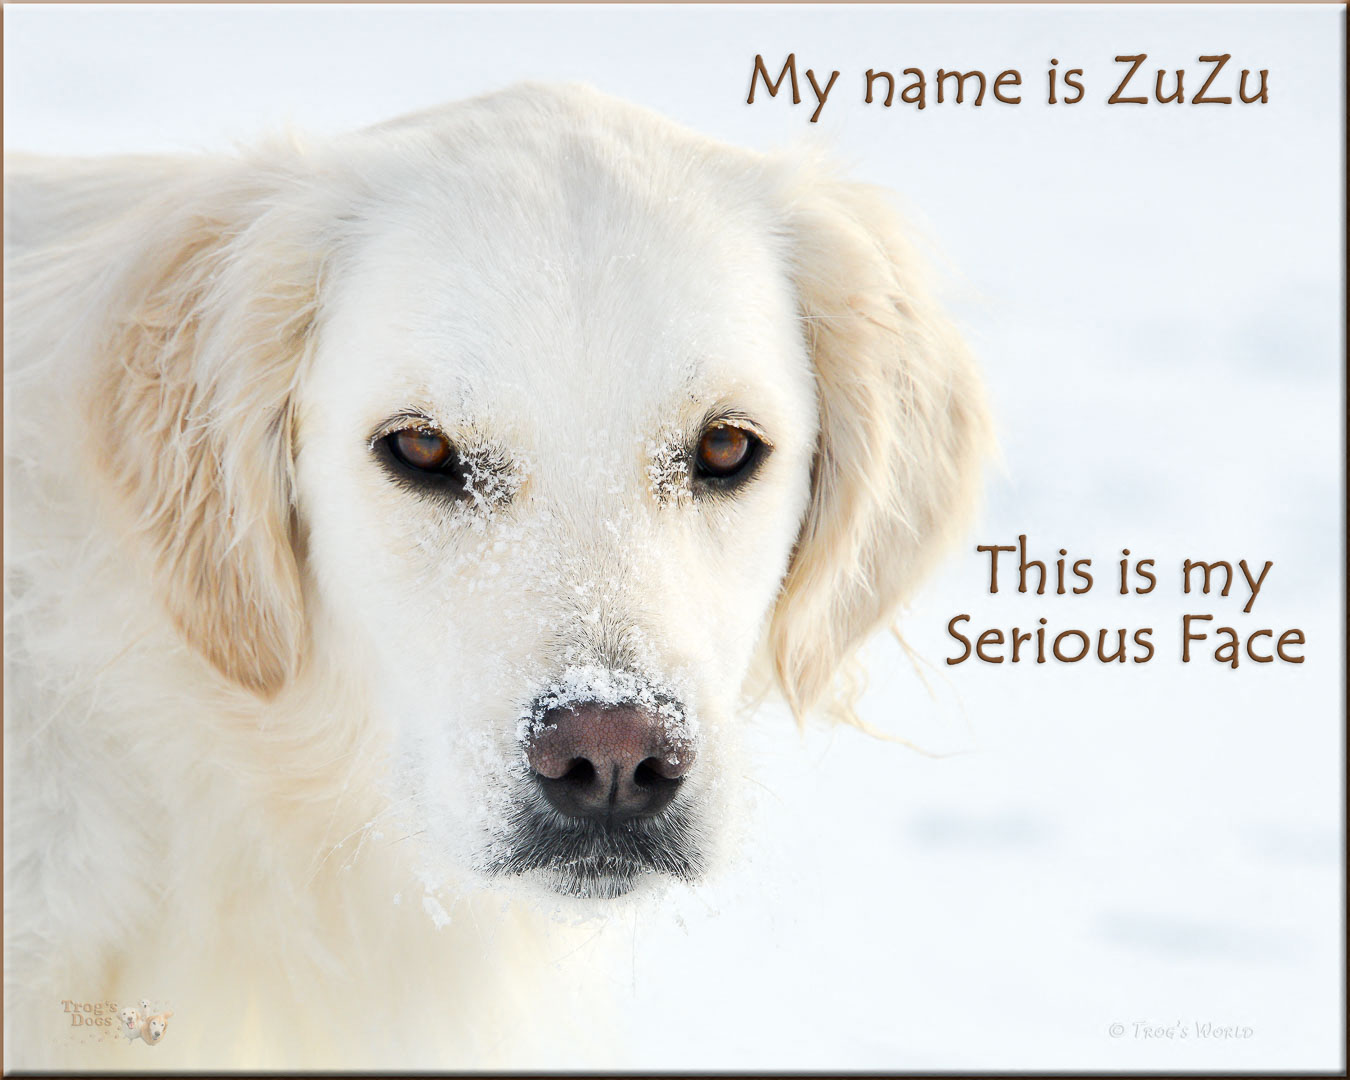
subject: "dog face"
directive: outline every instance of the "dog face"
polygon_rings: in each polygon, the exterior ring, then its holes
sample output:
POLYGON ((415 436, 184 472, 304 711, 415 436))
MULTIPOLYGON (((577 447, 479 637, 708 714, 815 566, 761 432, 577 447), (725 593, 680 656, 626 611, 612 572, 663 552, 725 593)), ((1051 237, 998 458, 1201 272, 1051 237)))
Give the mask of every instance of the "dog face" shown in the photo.
POLYGON ((985 428, 979 385, 964 351, 928 298, 898 228, 877 196, 804 167, 719 146, 588 91, 525 88, 364 132, 318 152, 238 171, 236 195, 211 213, 195 207, 171 257, 148 280, 118 372, 105 389, 108 425, 174 441, 181 473, 114 451, 114 480, 141 512, 164 569, 163 591, 184 635, 228 677, 263 696, 285 695, 305 666, 326 662, 366 689, 370 721, 386 736, 396 797, 438 877, 463 867, 534 878, 575 896, 618 896, 653 873, 691 879, 703 869, 725 820, 737 706, 758 657, 800 715, 825 694, 836 669, 918 580, 970 503, 985 428))
POLYGON ((807 507, 818 426, 814 380, 781 250, 754 203, 738 205, 706 178, 640 176, 638 160, 614 162, 581 140, 571 165, 541 183, 554 164, 512 148, 446 165, 439 174, 395 176, 335 280, 297 415, 297 485, 311 563, 342 634, 361 634, 372 657, 377 701, 397 734, 403 789, 417 799, 434 848, 497 868, 544 871, 570 892, 618 892, 655 865, 686 876, 698 870, 729 722, 807 507), (540 738, 558 739, 559 720, 632 743, 611 754, 578 730, 543 774, 529 760, 540 738))

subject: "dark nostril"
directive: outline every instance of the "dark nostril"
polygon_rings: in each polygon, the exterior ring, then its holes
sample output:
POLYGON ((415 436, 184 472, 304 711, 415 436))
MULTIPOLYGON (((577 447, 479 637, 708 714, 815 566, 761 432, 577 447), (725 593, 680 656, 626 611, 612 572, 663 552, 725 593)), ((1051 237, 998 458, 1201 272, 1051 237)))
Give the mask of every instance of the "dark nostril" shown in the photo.
POLYGON ((665 785, 677 785, 682 781, 682 776, 676 775, 669 775, 665 765, 659 758, 649 757, 638 765, 633 776, 634 783, 641 788, 659 788, 665 785))
POLYGON ((566 772, 558 779, 560 783, 568 784, 574 787, 586 787, 593 783, 596 778, 596 770, 594 765, 588 760, 584 758, 579 758, 574 760, 566 772))
POLYGON ((694 760, 693 750, 687 747, 681 751, 666 748, 668 752, 663 756, 650 756, 642 762, 642 766, 648 769, 661 779, 670 780, 681 780, 691 768, 694 760))

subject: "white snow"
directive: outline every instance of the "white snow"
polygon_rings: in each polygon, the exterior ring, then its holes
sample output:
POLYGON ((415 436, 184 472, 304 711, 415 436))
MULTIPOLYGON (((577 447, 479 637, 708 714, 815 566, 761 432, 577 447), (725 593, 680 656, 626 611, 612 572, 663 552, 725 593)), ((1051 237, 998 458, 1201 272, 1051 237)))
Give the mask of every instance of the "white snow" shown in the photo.
POLYGON ((423 908, 431 918, 438 931, 451 923, 451 917, 439 900, 428 894, 423 896, 422 903, 423 908))

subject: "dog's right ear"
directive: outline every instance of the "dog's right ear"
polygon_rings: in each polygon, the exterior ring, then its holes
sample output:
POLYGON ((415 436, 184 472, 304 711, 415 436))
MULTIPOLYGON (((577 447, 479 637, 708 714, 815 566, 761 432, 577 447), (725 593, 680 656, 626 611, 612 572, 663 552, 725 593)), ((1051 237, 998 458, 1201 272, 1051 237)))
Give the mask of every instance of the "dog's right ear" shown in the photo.
POLYGON ((213 182, 168 194, 170 210, 148 226, 146 238, 113 311, 92 411, 107 478, 151 556, 161 598, 186 640, 228 678, 265 698, 276 694, 297 668, 303 645, 302 593, 293 537, 292 398, 310 337, 317 300, 316 245, 294 242, 296 224, 273 192, 239 166, 238 182, 213 182))

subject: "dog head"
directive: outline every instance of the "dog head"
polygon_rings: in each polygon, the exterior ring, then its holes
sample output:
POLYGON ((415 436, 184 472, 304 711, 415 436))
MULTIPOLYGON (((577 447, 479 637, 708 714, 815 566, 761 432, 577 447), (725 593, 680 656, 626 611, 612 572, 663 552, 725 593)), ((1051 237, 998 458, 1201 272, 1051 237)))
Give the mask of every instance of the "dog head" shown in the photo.
POLYGON ((396 792, 433 860, 538 879, 575 896, 617 896, 652 874, 692 879, 707 863, 725 813, 737 709, 752 673, 765 666, 799 717, 827 698, 837 669, 912 590, 971 506, 986 429, 980 384, 965 350, 926 292, 921 272, 882 196, 810 164, 733 150, 586 90, 526 87, 371 129, 310 150, 276 149, 187 184, 136 284, 100 404, 113 478, 154 550, 161 592, 183 635, 225 678, 263 698, 284 697, 304 671, 339 668, 367 695, 361 706, 387 738, 396 792))
POLYGON ((162 1039, 167 1027, 167 1019, 173 1016, 171 1011, 146 1018, 142 1031, 144 1041, 153 1045, 162 1039))

